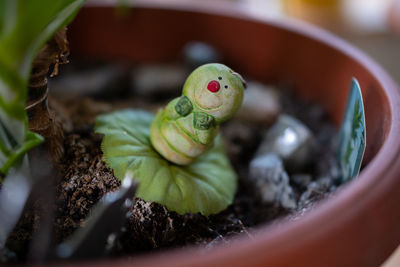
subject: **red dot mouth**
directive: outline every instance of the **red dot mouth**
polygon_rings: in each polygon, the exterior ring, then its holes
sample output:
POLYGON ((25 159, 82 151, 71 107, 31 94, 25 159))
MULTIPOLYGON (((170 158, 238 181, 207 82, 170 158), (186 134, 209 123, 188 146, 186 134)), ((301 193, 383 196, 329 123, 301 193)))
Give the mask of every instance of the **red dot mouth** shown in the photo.
POLYGON ((214 80, 213 80, 209 82, 207 88, 210 92, 215 93, 219 91, 220 87, 220 85, 218 81, 214 80))

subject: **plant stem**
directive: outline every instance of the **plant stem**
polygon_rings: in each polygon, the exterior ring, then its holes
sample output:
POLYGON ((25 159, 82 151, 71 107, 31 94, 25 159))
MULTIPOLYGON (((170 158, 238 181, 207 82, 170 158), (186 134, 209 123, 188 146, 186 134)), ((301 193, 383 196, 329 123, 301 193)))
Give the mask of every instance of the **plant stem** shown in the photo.
POLYGON ((46 146, 51 156, 56 162, 60 160, 64 152, 63 145, 63 133, 61 124, 56 118, 50 110, 48 106, 48 89, 47 76, 51 67, 53 66, 53 70, 50 75, 51 77, 58 74, 58 65, 68 63, 67 58, 69 53, 68 44, 66 37, 66 26, 57 32, 41 49, 34 60, 28 87, 28 100, 26 106, 29 122, 29 130, 37 133, 44 137, 46 146))

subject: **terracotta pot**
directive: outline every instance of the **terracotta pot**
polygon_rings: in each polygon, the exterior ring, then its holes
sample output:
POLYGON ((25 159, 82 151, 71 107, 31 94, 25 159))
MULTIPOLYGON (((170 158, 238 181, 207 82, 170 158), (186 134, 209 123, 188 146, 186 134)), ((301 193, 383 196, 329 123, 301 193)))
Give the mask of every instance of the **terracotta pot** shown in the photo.
POLYGON ((400 34, 400 1, 398 0, 394 0, 392 4, 389 9, 389 17, 388 15, 389 25, 390 25, 392 30, 398 34, 400 34))
POLYGON ((320 29, 294 21, 268 21, 259 19, 234 6, 214 5, 200 1, 166 5, 162 1, 136 0, 134 8, 125 16, 118 18, 112 6, 91 4, 83 9, 70 27, 71 54, 77 57, 92 57, 110 60, 131 60, 135 62, 167 62, 178 58, 186 41, 199 40, 212 44, 223 53, 227 64, 245 76, 268 83, 288 83, 304 98, 315 101, 324 107, 337 126, 341 120, 352 76, 358 79, 362 87, 366 110, 367 138, 367 149, 363 169, 359 178, 338 190, 331 199, 324 201, 298 221, 284 221, 279 224, 257 227, 252 240, 241 236, 228 246, 205 251, 199 248, 175 250, 129 258, 106 260, 98 263, 105 266, 116 265, 149 266, 312 266, 376 266, 384 261, 400 242, 400 175, 397 167, 400 163, 400 98, 398 87, 380 66, 358 50, 336 37, 320 29))

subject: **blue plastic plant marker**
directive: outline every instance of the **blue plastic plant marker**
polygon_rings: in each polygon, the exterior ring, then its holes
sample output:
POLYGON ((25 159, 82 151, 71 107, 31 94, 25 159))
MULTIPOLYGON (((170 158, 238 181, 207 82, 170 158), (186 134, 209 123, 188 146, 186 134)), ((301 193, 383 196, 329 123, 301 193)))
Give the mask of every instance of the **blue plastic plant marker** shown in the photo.
POLYGON ((341 127, 339 139, 339 145, 337 157, 342 184, 356 177, 359 173, 366 145, 366 136, 365 115, 361 89, 357 80, 353 77, 352 81, 350 91, 343 121, 341 127))

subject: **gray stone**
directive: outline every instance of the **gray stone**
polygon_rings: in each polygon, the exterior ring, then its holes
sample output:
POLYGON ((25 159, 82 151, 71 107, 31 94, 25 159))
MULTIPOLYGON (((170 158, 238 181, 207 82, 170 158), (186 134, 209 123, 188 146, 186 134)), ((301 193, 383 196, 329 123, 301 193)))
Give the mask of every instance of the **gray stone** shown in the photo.
POLYGON ((270 153, 276 153, 284 162, 285 168, 292 172, 301 171, 310 161, 314 155, 316 147, 315 143, 315 139, 311 131, 300 121, 288 115, 280 115, 277 121, 267 132, 256 154, 258 155, 262 155, 270 153))
POLYGON ((289 177, 285 170, 281 159, 277 155, 270 153, 272 154, 267 154, 254 158, 250 163, 250 177, 256 188, 263 203, 275 203, 285 208, 294 209, 297 205, 294 196, 293 190, 289 183, 289 177))
POLYGON ((53 79, 49 79, 49 87, 53 93, 65 96, 67 92, 68 97, 87 96, 107 95, 112 96, 127 93, 129 82, 129 68, 126 66, 113 64, 115 65, 101 65, 97 67, 71 72, 66 71, 65 74, 53 79))
POLYGON ((303 188, 307 188, 308 184, 311 183, 312 179, 312 176, 309 174, 294 174, 290 176, 290 180, 295 184, 298 186, 303 188))
POLYGON ((219 235, 215 238, 205 246, 205 249, 210 250, 210 249, 214 249, 219 246, 226 245, 230 244, 229 243, 222 235, 219 235))
POLYGON ((247 83, 247 87, 244 93, 244 97, 242 105, 237 114, 236 117, 242 120, 260 124, 269 125, 273 123, 276 119, 280 113, 281 109, 278 90, 272 87, 267 86, 257 82, 252 81, 247 83))
POLYGON ((190 42, 185 45, 183 52, 184 55, 184 59, 189 68, 193 69, 207 63, 214 63, 219 62, 221 61, 221 57, 217 50, 212 46, 206 43, 200 42, 190 42))
POLYGON ((157 94, 168 94, 179 93, 182 88, 186 78, 188 74, 188 72, 184 66, 176 64, 149 64, 138 67, 133 70, 131 78, 131 82, 136 94, 143 96, 149 96, 157 94))
POLYGON ((336 189, 336 186, 335 186, 331 177, 325 176, 326 177, 321 177, 317 179, 318 180, 312 182, 308 185, 306 190, 300 197, 299 202, 299 206, 300 206, 307 209, 311 208, 320 200, 324 198, 336 189))

